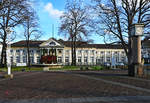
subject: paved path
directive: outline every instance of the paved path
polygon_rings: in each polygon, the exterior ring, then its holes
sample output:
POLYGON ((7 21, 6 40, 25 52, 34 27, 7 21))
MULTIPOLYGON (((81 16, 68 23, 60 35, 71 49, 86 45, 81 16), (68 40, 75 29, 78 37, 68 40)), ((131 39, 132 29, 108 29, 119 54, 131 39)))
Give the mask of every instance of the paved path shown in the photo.
MULTIPOLYGON (((118 76, 118 77, 130 79, 143 81, 150 82, 150 80, 146 79, 139 78, 126 76, 118 76)), ((89 72, 99 74, 97 73, 101 74, 99 73, 106 73, 102 71, 86 71, 89 72)))
POLYGON ((150 102, 150 96, 119 96, 117 97, 93 97, 77 98, 66 98, 50 99, 40 99, 34 100, 36 99, 28 100, 0 100, 0 103, 93 103, 97 102, 102 103, 110 103, 114 102, 114 103, 118 102, 123 103, 127 103, 131 102, 132 103, 134 100, 134 102, 138 102, 141 101, 141 103, 148 102, 146 103, 150 102))
POLYGON ((122 83, 116 82, 111 81, 99 78, 89 76, 81 74, 69 72, 65 71, 65 73, 69 73, 73 75, 86 78, 100 81, 104 81, 103 82, 115 85, 119 85, 120 86, 129 88, 141 91, 145 92, 149 92, 150 94, 150 89, 142 88, 143 87, 138 87, 131 85, 122 83))

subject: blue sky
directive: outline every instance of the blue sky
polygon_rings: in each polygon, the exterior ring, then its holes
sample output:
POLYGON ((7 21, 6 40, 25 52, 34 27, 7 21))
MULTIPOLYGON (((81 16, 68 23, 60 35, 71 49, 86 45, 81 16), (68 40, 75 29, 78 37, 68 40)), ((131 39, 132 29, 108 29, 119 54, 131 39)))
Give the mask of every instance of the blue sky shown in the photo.
MULTIPOLYGON (((35 9, 39 17, 39 22, 41 29, 43 33, 43 36, 39 39, 44 40, 46 40, 50 38, 51 36, 52 38, 52 26, 54 23, 54 37, 57 39, 61 39, 59 38, 66 39, 62 36, 58 35, 58 28, 60 25, 60 23, 59 18, 62 13, 63 13, 65 6, 66 0, 40 0, 36 1, 38 0, 32 0, 35 1, 32 5, 35 9)), ((95 36, 93 35, 90 37, 94 39, 94 43, 102 43, 99 36, 95 36)), ((90 0, 83 0, 87 2, 85 3, 89 3, 90 0)))

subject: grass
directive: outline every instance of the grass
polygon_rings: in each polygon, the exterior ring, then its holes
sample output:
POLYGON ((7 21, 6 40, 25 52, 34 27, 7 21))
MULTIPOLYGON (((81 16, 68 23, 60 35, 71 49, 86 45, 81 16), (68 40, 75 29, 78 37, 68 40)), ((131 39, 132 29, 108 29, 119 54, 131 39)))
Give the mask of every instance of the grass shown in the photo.
POLYGON ((50 70, 80 70, 80 66, 64 66, 61 68, 50 68, 50 70))
MULTIPOLYGON (((22 69, 25 69, 25 71, 43 71, 43 68, 41 67, 29 67, 31 68, 22 66, 20 67, 13 67, 11 68, 12 72, 17 71, 22 71, 22 69)), ((4 68, 0 68, 0 72, 5 71, 3 72, 7 72, 7 68, 6 67, 4 68)))
MULTIPOLYGON (((64 66, 61 68, 48 68, 51 70, 82 70, 80 69, 85 70, 102 70, 109 69, 103 66, 64 66)), ((43 71, 43 67, 29 67, 31 68, 24 66, 20 66, 22 67, 13 67, 11 68, 12 72, 17 71, 22 71, 22 69, 25 69, 25 71, 43 71)), ((0 68, 0 72, 3 72, 1 71, 6 72, 7 72, 7 68, 6 67, 4 68, 0 68)))
POLYGON ((103 70, 110 69, 108 67, 104 66, 91 66, 91 69, 94 70, 103 70))

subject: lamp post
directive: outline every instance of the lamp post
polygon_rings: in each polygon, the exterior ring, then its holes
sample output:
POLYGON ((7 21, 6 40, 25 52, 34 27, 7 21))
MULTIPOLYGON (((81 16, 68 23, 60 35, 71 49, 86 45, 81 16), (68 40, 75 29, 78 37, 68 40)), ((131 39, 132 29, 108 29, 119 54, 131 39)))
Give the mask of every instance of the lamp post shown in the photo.
POLYGON ((133 71, 132 76, 137 76, 135 75, 142 76, 143 74, 143 69, 141 61, 141 37, 143 34, 144 28, 144 24, 134 24, 132 27, 131 33, 132 35, 132 41, 133 39, 132 46, 132 52, 133 62, 132 60, 133 69, 132 67, 133 71))
POLYGON ((11 40, 10 36, 11 37, 10 35, 12 31, 11 32, 10 28, 6 28, 6 32, 8 36, 7 50, 7 60, 8 74, 11 78, 12 77, 11 70, 11 60, 10 53, 11 47, 10 40, 11 42, 10 38, 11 40))

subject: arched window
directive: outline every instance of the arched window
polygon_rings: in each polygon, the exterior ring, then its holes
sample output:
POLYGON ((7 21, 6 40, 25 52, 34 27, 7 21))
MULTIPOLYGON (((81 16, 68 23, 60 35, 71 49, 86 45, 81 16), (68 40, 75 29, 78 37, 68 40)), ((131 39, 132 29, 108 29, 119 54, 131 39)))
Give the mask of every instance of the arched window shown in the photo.
POLYGON ((50 42, 49 45, 51 46, 55 46, 57 44, 54 42, 50 42))

